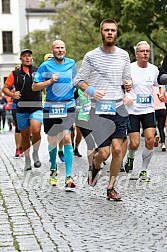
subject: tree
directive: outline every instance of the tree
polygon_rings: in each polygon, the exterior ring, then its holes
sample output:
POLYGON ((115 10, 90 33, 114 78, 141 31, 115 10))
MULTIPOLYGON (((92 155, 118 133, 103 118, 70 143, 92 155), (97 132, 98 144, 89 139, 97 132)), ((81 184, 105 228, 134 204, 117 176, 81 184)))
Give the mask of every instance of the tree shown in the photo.
POLYGON ((99 34, 96 27, 94 25, 94 21, 90 14, 91 6, 87 1, 87 3, 83 0, 70 0, 65 8, 58 10, 57 14, 55 17, 53 25, 51 28, 50 32, 56 34, 56 38, 63 40, 66 44, 67 50, 67 56, 75 59, 76 61, 81 60, 86 52, 92 49, 100 44, 99 34))
MULTIPOLYGON (((56 8, 57 12, 53 21, 52 27, 45 32, 37 31, 29 35, 30 41, 30 45, 34 52, 39 54, 36 58, 38 64, 43 60, 43 55, 50 50, 50 45, 53 40, 57 39, 61 39, 66 42, 67 52, 66 56, 73 58, 77 61, 81 60, 86 52, 98 46, 101 42, 99 34, 99 25, 102 20, 109 17, 117 20, 119 26, 117 44, 120 47, 128 51, 130 55, 131 61, 135 60, 134 47, 140 40, 147 40, 151 45, 153 54, 154 62, 158 66, 160 65, 165 53, 167 50, 167 21, 166 17, 167 9, 167 5, 166 0, 89 0, 70 0, 65 2, 62 8, 56 8)), ((57 0, 49 0, 56 5, 61 1, 57 0)))
MULTIPOLYGON (((94 19, 94 23, 97 27, 101 20, 105 18, 109 17, 113 18, 117 20, 119 25, 119 33, 120 31, 118 42, 119 43, 124 41, 125 44, 128 49, 124 36, 128 39, 128 33, 130 39, 133 38, 130 43, 131 43, 131 48, 140 40, 145 39, 154 46, 155 50, 155 62, 158 66, 165 53, 167 50, 167 29, 166 31, 167 23, 166 15, 167 13, 167 4, 166 0, 107 0, 87 0, 96 6, 91 13, 91 14, 94 19), (134 37, 134 33, 136 36, 138 33, 138 36, 134 37)), ((130 53, 133 54, 132 50, 130 53)))
POLYGON ((21 42, 21 48, 28 48, 32 49, 33 53, 34 65, 38 66, 43 62, 44 56, 46 53, 50 52, 51 42, 49 41, 53 38, 54 41, 53 35, 51 38, 50 35, 47 31, 36 30, 31 33, 28 34, 21 42))
MULTIPOLYGON (((33 54, 35 57, 34 61, 36 65, 38 65, 43 62, 43 56, 48 52, 50 52, 51 43, 56 39, 60 39, 64 41, 66 45, 67 51, 66 56, 75 59, 77 62, 81 60, 86 52, 96 47, 101 43, 99 33, 94 25, 94 21, 90 13, 91 5, 87 3, 83 0, 69 0, 66 5, 62 8, 56 8, 56 14, 53 20, 53 25, 46 31, 37 30, 27 35, 22 42, 23 47, 33 48, 33 54)), ((51 1, 57 3, 59 1, 51 1)))

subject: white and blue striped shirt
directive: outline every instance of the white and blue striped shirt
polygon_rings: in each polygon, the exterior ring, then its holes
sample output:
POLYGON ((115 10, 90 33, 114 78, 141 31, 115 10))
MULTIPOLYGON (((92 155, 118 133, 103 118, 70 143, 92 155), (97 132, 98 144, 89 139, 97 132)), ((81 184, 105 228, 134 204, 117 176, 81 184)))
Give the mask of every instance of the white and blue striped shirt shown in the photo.
MULTIPOLYGON (((125 80, 131 80, 131 71, 129 53, 124 50, 116 46, 115 47, 115 51, 112 53, 107 53, 103 51, 102 47, 99 47, 87 53, 84 58, 80 69, 75 79, 75 85, 81 86, 82 83, 86 82, 90 86, 94 87, 99 90, 104 90, 106 94, 103 98, 103 100, 114 100, 119 101, 123 99, 123 94, 122 90, 121 85, 123 85, 125 80)), ((124 102, 118 102, 117 107, 119 106, 124 102)))

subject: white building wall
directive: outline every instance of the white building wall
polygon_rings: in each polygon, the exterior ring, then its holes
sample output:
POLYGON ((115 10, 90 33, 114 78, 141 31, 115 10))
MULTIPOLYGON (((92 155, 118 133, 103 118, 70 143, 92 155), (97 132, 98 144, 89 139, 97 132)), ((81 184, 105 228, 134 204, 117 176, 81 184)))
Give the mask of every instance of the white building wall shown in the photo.
MULTIPOLYGON (((5 31, 12 31, 13 35, 13 53, 11 54, 6 54, 8 53, 3 54, 3 46, 2 42, 0 44, 0 86, 3 86, 4 82, 4 77, 8 76, 9 72, 14 69, 15 65, 20 63, 19 57, 20 47, 20 39, 26 34, 25 27, 25 0, 11 0, 11 13, 9 14, 0 14, 0 25, 1 23, 0 30, 0 40, 1 42, 2 40, 2 32, 5 31), (24 34, 21 34, 21 26, 24 26, 24 34), (23 15, 22 20, 21 22, 20 15, 23 15)), ((2 13, 2 4, 0 0, 0 13, 2 13)))
POLYGON ((29 16, 29 30, 30 32, 36 30, 36 29, 45 30, 49 29, 50 25, 51 27, 52 22, 49 18, 48 20, 48 14, 42 13, 43 14, 36 16, 38 15, 34 16, 29 16))
POLYGON ((27 28, 27 24, 26 9, 26 0, 14 0, 14 2, 18 1, 18 18, 19 16, 18 20, 19 24, 18 25, 20 34, 19 39, 19 51, 20 49, 20 40, 22 40, 26 35, 28 31, 27 28))
MULTIPOLYGON (((20 54, 20 42, 28 33, 38 29, 44 30, 45 29, 49 29, 49 28, 52 23, 51 19, 48 19, 48 16, 53 16, 54 10, 53 8, 53 13, 49 13, 45 12, 40 13, 38 12, 26 13, 26 6, 31 7, 30 4, 30 0, 10 0, 11 4, 11 13, 9 14, 2 14, 2 1, 0 0, 0 87, 2 87, 4 83, 4 78, 8 76, 8 75, 14 68, 17 64, 20 64, 19 56, 20 54), (2 31, 12 31, 13 33, 13 53, 11 54, 3 54, 2 33, 2 31)), ((36 4, 37 6, 37 0, 35 0, 36 4)))

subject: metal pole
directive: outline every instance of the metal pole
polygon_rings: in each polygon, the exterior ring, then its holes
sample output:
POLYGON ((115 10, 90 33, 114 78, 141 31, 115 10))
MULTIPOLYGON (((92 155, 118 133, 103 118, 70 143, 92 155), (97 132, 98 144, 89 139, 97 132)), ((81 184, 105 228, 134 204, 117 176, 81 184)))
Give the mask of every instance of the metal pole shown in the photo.
POLYGON ((153 43, 151 41, 151 63, 154 64, 154 52, 153 43))

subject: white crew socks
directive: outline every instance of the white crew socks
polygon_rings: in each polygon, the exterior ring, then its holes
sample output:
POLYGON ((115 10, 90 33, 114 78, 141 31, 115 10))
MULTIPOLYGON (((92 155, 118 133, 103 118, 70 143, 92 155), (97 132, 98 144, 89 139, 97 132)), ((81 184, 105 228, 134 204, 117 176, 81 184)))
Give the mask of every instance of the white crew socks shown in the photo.
POLYGON ((153 150, 150 150, 145 147, 144 147, 142 155, 142 170, 146 170, 150 162, 153 155, 153 150))
POLYGON ((129 147, 128 149, 128 157, 133 158, 135 157, 135 152, 138 150, 131 150, 129 147))

